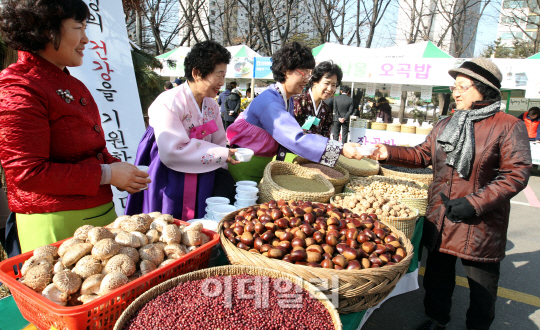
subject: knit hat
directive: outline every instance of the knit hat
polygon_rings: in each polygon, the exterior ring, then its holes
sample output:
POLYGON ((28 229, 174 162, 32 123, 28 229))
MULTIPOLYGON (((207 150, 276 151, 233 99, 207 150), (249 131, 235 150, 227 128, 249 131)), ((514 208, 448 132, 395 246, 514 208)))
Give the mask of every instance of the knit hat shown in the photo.
POLYGON ((485 58, 474 58, 469 61, 463 62, 459 68, 448 70, 449 74, 455 79, 460 73, 475 79, 487 85, 500 92, 501 85, 502 79, 502 74, 496 64, 489 59, 485 58))

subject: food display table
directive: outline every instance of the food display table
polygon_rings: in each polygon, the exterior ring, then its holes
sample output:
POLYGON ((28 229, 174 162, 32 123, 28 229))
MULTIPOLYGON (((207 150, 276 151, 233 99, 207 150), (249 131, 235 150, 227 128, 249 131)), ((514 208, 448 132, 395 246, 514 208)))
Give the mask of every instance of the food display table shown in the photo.
MULTIPOLYGON (((415 254, 408 271, 397 284, 394 290, 387 299, 391 297, 418 289, 418 262, 421 251, 420 243, 422 235, 424 218, 422 217, 417 222, 416 228, 412 239, 412 243, 414 247, 415 254)), ((0 300, 0 319, 5 321, 0 324, 0 330, 34 330, 36 328, 23 318, 18 309, 12 296, 0 300)), ((356 330, 361 329, 363 325, 367 320, 371 314, 378 307, 374 307, 362 312, 340 315, 344 330, 356 330)), ((221 254, 216 266, 220 266, 229 264, 228 260, 222 250, 221 254)))

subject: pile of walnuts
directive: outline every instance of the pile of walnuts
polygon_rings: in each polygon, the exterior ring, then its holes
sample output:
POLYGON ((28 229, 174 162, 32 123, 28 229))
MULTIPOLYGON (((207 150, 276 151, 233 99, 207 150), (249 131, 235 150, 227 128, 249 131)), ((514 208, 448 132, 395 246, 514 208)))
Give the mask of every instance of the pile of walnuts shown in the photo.
POLYGON ((351 180, 348 184, 348 187, 352 190, 368 197, 374 197, 378 198, 379 196, 390 199, 427 198, 428 191, 425 187, 418 183, 413 181, 391 178, 382 176, 373 176, 369 177, 362 177, 351 180))

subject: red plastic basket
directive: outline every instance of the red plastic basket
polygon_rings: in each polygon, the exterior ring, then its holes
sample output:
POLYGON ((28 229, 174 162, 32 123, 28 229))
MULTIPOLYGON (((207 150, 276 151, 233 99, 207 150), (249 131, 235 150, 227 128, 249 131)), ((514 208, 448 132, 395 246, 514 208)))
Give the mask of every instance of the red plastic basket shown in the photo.
MULTIPOLYGON (((122 313, 129 305, 134 300, 140 295, 151 288, 171 278, 193 271, 207 267, 213 247, 219 243, 219 235, 213 231, 203 229, 202 232, 212 238, 209 242, 164 267, 155 270, 111 292, 84 305, 68 307, 61 306, 45 298, 18 281, 23 263, 33 255, 33 251, 11 258, 0 263, 0 281, 8 286, 19 309, 24 318, 41 330, 50 330, 52 325, 59 330, 77 330, 112 329, 122 313)), ((184 224, 191 225, 186 222, 175 220, 176 225, 184 224)), ((51 245, 58 246, 64 241, 60 241, 51 245)))

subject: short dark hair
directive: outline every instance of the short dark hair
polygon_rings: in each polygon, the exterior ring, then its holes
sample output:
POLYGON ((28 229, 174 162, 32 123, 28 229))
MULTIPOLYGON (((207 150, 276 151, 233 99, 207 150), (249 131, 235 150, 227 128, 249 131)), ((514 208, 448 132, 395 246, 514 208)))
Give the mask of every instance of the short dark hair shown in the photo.
POLYGON ((90 17, 90 13, 88 7, 83 0, 19 0, 17 1, 2 1, 3 5, 2 11, 0 15, 0 28, 3 34, 2 38, 12 49, 32 52, 43 50, 48 43, 51 42, 56 50, 60 47, 62 22, 63 20, 72 18, 78 21, 84 21, 90 17))
POLYGON ((166 81, 164 86, 166 90, 167 89, 172 89, 174 87, 172 83, 170 81, 166 81))
POLYGON ((229 83, 226 85, 226 89, 230 91, 235 88, 231 85, 234 83, 229 83))
POLYGON ((309 48, 301 43, 293 42, 285 45, 275 53, 273 55, 271 68, 273 75, 275 81, 282 83, 285 81, 285 72, 290 70, 301 69, 313 69, 315 66, 315 60, 309 48))
POLYGON ((216 66, 220 64, 229 64, 231 57, 230 52, 224 47, 218 43, 210 40, 198 43, 194 46, 186 56, 184 61, 185 75, 188 81, 193 82, 194 78, 192 74, 193 69, 198 69, 202 78, 213 72, 216 66))
POLYGON ((251 93, 251 88, 247 88, 246 93, 249 93, 247 92, 251 93))
POLYGON ((344 85, 339 88, 341 88, 341 92, 344 93, 348 94, 350 91, 351 90, 349 86, 345 85, 344 85))
POLYGON ((473 78, 471 78, 473 81, 473 85, 476 89, 483 97, 482 101, 473 102, 472 108, 476 108, 491 104, 501 100, 501 96, 499 91, 488 85, 473 78))
POLYGON ((340 67, 336 64, 331 61, 323 61, 316 66, 313 72, 311 77, 309 86, 313 86, 313 82, 320 82, 322 78, 329 78, 336 74, 337 78, 337 86, 340 86, 343 77, 343 73, 340 67))
POLYGON ((384 97, 380 97, 377 102, 379 103, 384 102, 388 102, 388 100, 384 97))
POLYGON ((528 112, 529 112, 529 115, 539 115, 540 113, 540 108, 538 107, 531 107, 528 112))

